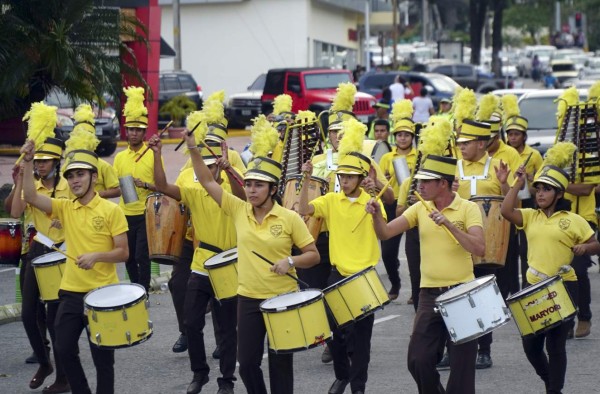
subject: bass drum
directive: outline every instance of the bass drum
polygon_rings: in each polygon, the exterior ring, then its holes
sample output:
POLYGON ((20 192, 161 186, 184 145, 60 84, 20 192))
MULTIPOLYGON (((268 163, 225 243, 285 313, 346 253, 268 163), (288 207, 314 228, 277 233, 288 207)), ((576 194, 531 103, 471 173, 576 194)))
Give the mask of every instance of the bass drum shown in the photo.
POLYGON ((502 196, 476 196, 469 199, 478 205, 482 214, 484 235, 485 235, 485 256, 482 258, 478 256, 473 256, 473 261, 475 266, 491 268, 500 268, 504 267, 508 248, 510 227, 510 223, 502 217, 500 210, 504 197, 502 196))
POLYGON ((172 198, 160 193, 152 193, 147 197, 146 204, 146 226, 149 254, 150 259, 160 264, 174 265, 179 262, 181 255, 189 218, 189 214, 186 207, 172 198))

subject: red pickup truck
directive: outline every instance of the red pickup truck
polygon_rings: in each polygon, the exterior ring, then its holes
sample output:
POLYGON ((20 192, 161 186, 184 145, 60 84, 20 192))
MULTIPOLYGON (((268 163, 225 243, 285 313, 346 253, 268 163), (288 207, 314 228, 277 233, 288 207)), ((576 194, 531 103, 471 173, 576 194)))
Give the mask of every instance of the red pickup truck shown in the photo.
MULTIPOLYGON (((268 71, 261 101, 262 113, 272 113, 273 101, 276 96, 282 94, 287 94, 291 96, 293 101, 292 112, 297 112, 301 110, 311 110, 318 115, 321 111, 329 109, 336 92, 339 82, 353 82, 352 75, 348 70, 339 70, 323 68, 284 68, 280 69, 272 69, 268 71)), ((367 123, 368 118, 375 113, 373 106, 376 102, 375 97, 366 93, 358 92, 355 97, 353 111, 362 122, 367 123)))

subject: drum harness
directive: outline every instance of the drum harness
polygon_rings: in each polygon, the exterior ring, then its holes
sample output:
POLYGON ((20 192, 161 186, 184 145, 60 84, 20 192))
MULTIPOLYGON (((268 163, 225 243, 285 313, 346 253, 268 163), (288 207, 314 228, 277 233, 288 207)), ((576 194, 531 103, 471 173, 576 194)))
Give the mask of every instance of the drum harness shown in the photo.
MULTIPOLYGON (((333 153, 334 153, 332 149, 327 149, 327 154, 326 158, 327 166, 327 170, 332 171, 338 170, 337 169, 337 164, 334 163, 334 157, 333 153)), ((340 191, 341 189, 339 182, 339 180, 337 176, 335 176, 334 191, 336 193, 340 191)))
MULTIPOLYGON (((200 241, 198 246, 197 248, 208 250, 217 254, 221 253, 224 251, 223 250, 213 245, 200 241)), ((208 273, 199 271, 197 270, 192 270, 192 272, 200 275, 207 276, 208 276, 208 273)))
POLYGON ((458 160, 457 164, 459 171, 459 179, 464 182, 465 180, 470 181, 470 195, 473 196, 477 195, 477 180, 484 180, 488 178, 489 169, 492 158, 489 155, 484 166, 484 171, 482 175, 473 175, 465 176, 463 168, 463 160, 458 160))
MULTIPOLYGON (((530 266, 528 269, 528 272, 539 278, 542 280, 544 280, 552 277, 538 271, 530 266)), ((562 265, 559 269, 556 275, 560 275, 568 273, 569 271, 573 269, 570 265, 562 265)))

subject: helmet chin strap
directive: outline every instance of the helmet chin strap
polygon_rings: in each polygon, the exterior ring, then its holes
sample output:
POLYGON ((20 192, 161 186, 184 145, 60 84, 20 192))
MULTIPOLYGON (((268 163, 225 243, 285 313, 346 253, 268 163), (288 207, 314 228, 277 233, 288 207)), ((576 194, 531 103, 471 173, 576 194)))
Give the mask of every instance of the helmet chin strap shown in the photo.
MULTIPOLYGON (((54 177, 56 173, 56 167, 53 167, 51 171, 45 176, 40 176, 40 179, 45 180, 46 180, 50 179, 54 177)), ((38 173, 39 175, 39 172, 38 173)))

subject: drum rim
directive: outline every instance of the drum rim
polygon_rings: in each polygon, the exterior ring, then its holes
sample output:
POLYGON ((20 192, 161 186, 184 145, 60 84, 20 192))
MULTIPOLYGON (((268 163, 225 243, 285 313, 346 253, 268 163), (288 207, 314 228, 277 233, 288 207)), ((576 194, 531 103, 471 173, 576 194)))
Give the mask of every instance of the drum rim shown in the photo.
POLYGON ((131 345, 127 344, 123 345, 117 345, 111 346, 99 345, 91 341, 91 337, 89 332, 89 328, 90 327, 86 326, 88 333, 88 340, 90 344, 91 345, 99 349, 118 349, 131 347, 135 345, 137 345, 146 341, 153 335, 153 328, 150 328, 150 330, 149 334, 145 337, 137 341, 131 343, 131 345))
POLYGON ((5 224, 17 224, 21 225, 22 223, 23 222, 19 219, 5 218, 0 218, 0 225, 5 224))
POLYGON ((259 304, 259 308, 261 312, 273 313, 277 313, 289 311, 297 309, 306 306, 324 299, 324 293, 322 290, 314 288, 308 288, 306 289, 302 289, 299 291, 292 291, 285 293, 279 294, 273 297, 271 297, 263 301, 259 304), (298 304, 287 306, 283 310, 279 310, 279 308, 267 308, 262 306, 267 302, 275 298, 292 294, 300 293, 307 291, 314 291, 320 293, 315 297, 298 304))
POLYGON ((277 354, 285 354, 294 353, 306 350, 312 349, 316 347, 321 345, 323 343, 327 343, 333 339, 333 333, 331 329, 330 328, 329 334, 330 335, 321 342, 315 343, 305 347, 300 347, 288 349, 278 350, 274 349, 270 347, 270 342, 268 348, 269 352, 277 354))
POLYGON ((67 257, 63 254, 59 252, 55 251, 47 253, 46 253, 32 259, 31 262, 34 267, 37 266, 42 267, 40 266, 49 265, 55 265, 63 263, 66 263, 67 257), (42 263, 38 262, 36 264, 36 261, 47 256, 53 255, 53 254, 57 256, 61 256, 61 259, 42 263))
POLYGON ((371 270, 375 270, 375 266, 371 266, 349 276, 345 277, 341 280, 332 284, 321 291, 325 294, 335 289, 340 286, 350 282, 362 276, 367 272, 371 270))
POLYGON ((475 202, 476 201, 482 201, 488 199, 492 201, 498 201, 502 202, 504 199, 504 197, 499 195, 482 195, 480 196, 476 195, 470 198, 469 197, 469 201, 475 202))
MULTIPOLYGON (((305 176, 302 174, 295 174, 286 177, 286 183, 292 180, 298 180, 303 178, 305 176)), ((318 176, 310 175, 310 179, 313 179, 327 184, 330 182, 326 179, 318 176)))
POLYGON ((523 289, 507 298, 506 300, 507 302, 512 301, 517 301, 538 291, 544 289, 548 285, 554 282, 558 282, 559 281, 564 282, 560 275, 555 275, 548 278, 542 280, 523 289), (545 282, 544 287, 540 285, 545 282))
POLYGON ((497 283, 496 278, 494 274, 490 274, 472 280, 468 282, 462 283, 448 290, 437 297, 434 301, 436 305, 441 306, 451 301, 457 300, 478 292, 485 287, 489 286, 490 282, 497 283), (446 299, 440 300, 447 292, 456 290, 466 286, 474 281, 480 280, 483 279, 482 283, 480 285, 468 292, 456 295, 446 299))
POLYGON ((507 324, 511 319, 512 321, 511 314, 507 315, 505 315, 505 320, 504 320, 497 325, 489 328, 484 331, 476 333, 467 337, 463 338, 458 341, 454 342, 451 335, 449 333, 448 335, 451 341, 456 345, 464 344, 465 343, 478 338, 492 332, 493 331, 502 326, 507 324))
POLYGON ((218 268, 222 266, 231 264, 233 262, 237 262, 238 258, 238 252, 237 247, 223 251, 211 257, 204 262, 204 267, 206 270, 218 268), (232 257, 231 260, 220 262, 213 265, 209 268, 205 265, 211 260, 216 259, 222 256, 228 255, 231 254, 235 254, 235 258, 232 257))
POLYGON ((145 299, 148 299, 146 291, 144 287, 138 284, 134 283, 114 283, 97 288, 92 290, 85 295, 83 299, 84 304, 85 308, 95 311, 117 311, 136 305, 141 302, 145 299), (106 306, 108 307, 93 306, 89 305, 86 300, 91 294, 95 292, 109 287, 120 286, 125 286, 123 285, 138 287, 142 289, 143 293, 140 297, 125 304, 120 305, 116 306, 106 306))

